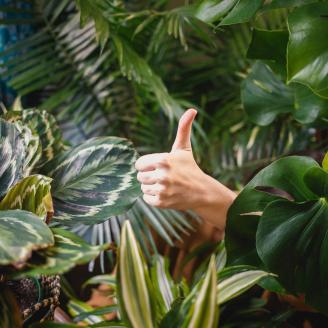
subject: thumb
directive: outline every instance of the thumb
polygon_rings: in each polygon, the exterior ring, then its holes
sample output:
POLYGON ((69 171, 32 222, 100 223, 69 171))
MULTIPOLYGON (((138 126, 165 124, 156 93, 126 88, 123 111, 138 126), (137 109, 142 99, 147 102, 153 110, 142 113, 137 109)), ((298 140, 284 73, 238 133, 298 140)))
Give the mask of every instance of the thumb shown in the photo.
POLYGON ((177 150, 186 150, 190 151, 192 150, 191 145, 191 136, 192 124, 198 112, 194 109, 188 109, 180 118, 176 137, 175 141, 172 147, 172 151, 177 150))

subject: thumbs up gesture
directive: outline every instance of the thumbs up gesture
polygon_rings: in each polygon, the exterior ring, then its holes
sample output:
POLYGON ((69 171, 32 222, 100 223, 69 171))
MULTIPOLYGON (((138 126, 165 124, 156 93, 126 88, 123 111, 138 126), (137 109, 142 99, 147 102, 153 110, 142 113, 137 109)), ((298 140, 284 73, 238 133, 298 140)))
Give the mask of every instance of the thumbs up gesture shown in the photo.
POLYGON ((145 155, 138 159, 135 166, 138 171, 137 177, 141 185, 144 201, 152 206, 163 208, 170 208, 180 210, 192 210, 209 223, 215 226, 222 232, 224 231, 226 219, 227 211, 236 196, 235 193, 202 171, 198 166, 193 156, 191 142, 191 136, 192 124, 198 112, 193 109, 189 109, 181 116, 175 141, 170 152, 145 155))
POLYGON ((197 203, 199 196, 196 191, 199 188, 198 183, 202 183, 201 178, 204 174, 200 169, 194 160, 190 138, 191 136, 192 125, 198 111, 189 108, 182 116, 180 120, 175 141, 170 152, 166 153, 149 154, 139 158, 135 165, 136 169, 139 171, 137 177, 141 185, 145 202, 153 206, 164 208, 172 208, 182 210, 192 209, 197 203))

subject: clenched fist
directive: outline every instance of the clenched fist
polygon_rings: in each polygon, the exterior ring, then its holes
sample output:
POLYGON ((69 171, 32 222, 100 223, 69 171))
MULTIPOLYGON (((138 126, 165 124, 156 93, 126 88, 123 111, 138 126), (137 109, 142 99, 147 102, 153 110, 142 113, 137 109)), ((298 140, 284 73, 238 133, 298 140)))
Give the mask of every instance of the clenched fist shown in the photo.
POLYGON ((141 188, 144 194, 143 197, 146 203, 150 205, 162 208, 171 208, 181 210, 193 210, 205 220, 223 230, 225 225, 227 210, 235 197, 234 193, 214 179, 203 172, 199 167, 194 159, 190 140, 193 121, 198 112, 193 109, 189 109, 181 116, 175 141, 170 152, 145 155, 139 158, 135 165, 138 172, 137 178, 141 184, 141 188))

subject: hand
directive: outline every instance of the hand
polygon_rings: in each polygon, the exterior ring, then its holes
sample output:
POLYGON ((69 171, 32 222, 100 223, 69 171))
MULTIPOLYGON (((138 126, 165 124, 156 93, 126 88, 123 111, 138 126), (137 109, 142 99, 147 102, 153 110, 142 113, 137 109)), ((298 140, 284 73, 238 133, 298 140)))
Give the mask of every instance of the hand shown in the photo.
POLYGON ((226 213, 235 196, 233 192, 203 172, 198 166, 193 156, 190 138, 191 134, 193 120, 197 114, 197 110, 190 109, 181 116, 176 137, 170 153, 162 153, 146 155, 139 158, 135 165, 138 172, 137 178, 141 184, 141 188, 144 194, 143 197, 144 201, 150 205, 162 208, 171 208, 181 210, 187 210, 191 209, 210 223, 215 225, 221 229, 224 229, 226 217, 226 213))

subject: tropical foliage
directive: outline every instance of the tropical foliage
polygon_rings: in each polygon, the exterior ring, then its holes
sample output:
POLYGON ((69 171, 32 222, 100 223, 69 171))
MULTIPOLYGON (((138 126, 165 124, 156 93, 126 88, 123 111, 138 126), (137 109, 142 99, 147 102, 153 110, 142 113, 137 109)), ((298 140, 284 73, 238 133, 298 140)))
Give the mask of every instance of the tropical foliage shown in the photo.
MULTIPOLYGON (((22 99, 24 103, 42 110, 23 110, 18 100, 0 121, 1 144, 0 195, 0 230, 8 232, 4 237, 5 246, 0 245, 0 266, 9 278, 18 278, 66 272, 77 264, 88 262, 113 243, 119 245, 116 276, 107 275, 91 278, 89 283, 102 283, 111 287, 118 304, 94 309, 73 296, 68 308, 75 321, 98 327, 216 327, 218 322, 223 327, 248 327, 282 326, 293 310, 282 314, 263 309, 263 302, 237 298, 237 307, 231 299, 258 282, 264 289, 282 294, 305 295, 305 303, 327 315, 327 239, 328 159, 321 160, 328 147, 327 129, 328 119, 327 57, 328 3, 324 0, 206 0, 178 2, 165 0, 157 1, 61 0, 41 1, 20 0, 1 8, 0 24, 30 24, 34 29, 32 35, 1 52, 1 76, 22 99), (198 108, 200 113, 193 138, 195 153, 201 166, 221 181, 241 191, 229 211, 226 235, 227 255, 221 243, 213 256, 202 263, 189 282, 172 280, 168 259, 159 256, 152 230, 172 246, 194 227, 184 214, 171 210, 165 211, 148 207, 138 196, 139 189, 135 183, 133 164, 137 154, 126 137, 133 141, 140 153, 167 151, 177 120, 184 108, 191 106, 198 108), (104 314, 119 313, 114 321, 105 320, 104 314), (53 114, 69 143, 63 141, 53 114), (91 246, 74 234, 82 236, 91 246)), ((3 325, 20 326, 19 320, 8 315, 17 312, 15 301, 0 277, 0 319, 3 325)), ((105 259, 112 261, 116 251, 102 253, 100 264, 103 271, 107 270, 105 259)), ((45 327, 62 326, 46 322, 45 327)))

